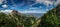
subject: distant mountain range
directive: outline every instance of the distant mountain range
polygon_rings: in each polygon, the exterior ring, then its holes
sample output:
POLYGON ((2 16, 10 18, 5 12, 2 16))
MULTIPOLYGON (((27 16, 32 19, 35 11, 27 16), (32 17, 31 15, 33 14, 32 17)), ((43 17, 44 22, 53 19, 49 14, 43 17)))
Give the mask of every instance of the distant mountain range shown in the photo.
POLYGON ((23 13, 26 15, 32 15, 38 18, 44 15, 42 14, 44 13, 23 13))
MULTIPOLYGON (((22 14, 28 15, 32 15, 36 17, 40 17, 44 14, 42 13, 20 13, 22 14)), ((15 10, 0 10, 0 12, 7 14, 14 13, 15 14, 13 11, 17 12, 15 10)), ((21 12, 18 12, 19 13, 21 12)))

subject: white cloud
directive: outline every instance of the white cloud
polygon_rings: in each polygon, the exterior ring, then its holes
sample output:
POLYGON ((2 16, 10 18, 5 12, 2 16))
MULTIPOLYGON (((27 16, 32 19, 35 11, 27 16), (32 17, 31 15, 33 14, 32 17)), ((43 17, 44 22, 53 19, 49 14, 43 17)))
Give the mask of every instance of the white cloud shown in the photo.
MULTIPOLYGON (((42 2, 46 4, 47 2, 47 6, 49 4, 53 4, 53 1, 45 0, 36 0, 37 3, 41 3, 42 2)), ((55 2, 55 6, 56 5, 60 4, 60 0, 58 0, 55 2)))
POLYGON ((40 10, 41 9, 44 7, 40 6, 40 10))
MULTIPOLYGON (((29 10, 25 10, 23 11, 19 11, 17 12, 24 13, 47 13, 44 11, 38 11, 32 10, 34 11, 31 10, 27 11, 29 10)), ((14 10, 1 10, 0 12, 2 12, 6 14, 8 14, 12 12, 14 10)))
POLYGON ((50 5, 48 4, 53 5, 53 2, 49 1, 45 1, 45 3, 48 5, 46 6, 50 5))
POLYGON ((31 11, 26 10, 24 11, 20 11, 18 12, 25 13, 47 13, 43 11, 38 11, 32 10, 34 11, 30 10, 31 11))
POLYGON ((60 0, 58 0, 55 2, 55 6, 56 5, 60 4, 60 0))
POLYGON ((29 10, 33 9, 34 10, 39 9, 36 7, 30 7, 29 10))
POLYGON ((4 8, 6 8, 9 7, 5 4, 1 6, 4 8))
POLYGON ((36 2, 44 2, 48 0, 46 0, 36 0, 36 2))
POLYGON ((35 3, 29 6, 32 6, 38 3, 43 3, 47 6, 48 6, 50 5, 48 4, 53 5, 53 2, 52 1, 44 0, 36 0, 36 3, 35 3))
POLYGON ((0 0, 0 4, 2 4, 3 0, 0 0))
POLYGON ((7 0, 2 0, 6 2, 4 3, 7 3, 7 0))
POLYGON ((40 2, 40 0, 36 0, 36 2, 40 2))
POLYGON ((1 10, 0 12, 7 13, 5 14, 10 13, 13 11, 11 10, 1 10))

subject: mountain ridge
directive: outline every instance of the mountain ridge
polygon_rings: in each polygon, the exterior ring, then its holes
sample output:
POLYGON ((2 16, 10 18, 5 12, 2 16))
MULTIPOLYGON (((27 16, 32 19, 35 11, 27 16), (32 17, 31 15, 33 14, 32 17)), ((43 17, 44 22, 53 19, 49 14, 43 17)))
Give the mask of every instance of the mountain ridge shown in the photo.
POLYGON ((60 27, 60 16, 59 18, 60 14, 59 15, 60 12, 60 4, 58 5, 56 5, 58 6, 47 12, 47 13, 40 17, 41 19, 40 23, 39 23, 38 27, 60 27))

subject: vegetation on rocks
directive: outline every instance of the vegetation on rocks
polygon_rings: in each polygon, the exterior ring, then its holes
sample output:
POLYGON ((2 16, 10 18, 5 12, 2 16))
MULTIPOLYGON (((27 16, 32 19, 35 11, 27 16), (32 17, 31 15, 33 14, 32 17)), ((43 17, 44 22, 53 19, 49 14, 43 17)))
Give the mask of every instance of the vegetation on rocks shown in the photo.
POLYGON ((14 10, 9 14, 1 13, 0 11, 0 27, 60 27, 60 5, 58 5, 58 6, 49 11, 39 18, 38 19, 32 15, 30 16, 24 15, 20 13, 19 12, 14 10))

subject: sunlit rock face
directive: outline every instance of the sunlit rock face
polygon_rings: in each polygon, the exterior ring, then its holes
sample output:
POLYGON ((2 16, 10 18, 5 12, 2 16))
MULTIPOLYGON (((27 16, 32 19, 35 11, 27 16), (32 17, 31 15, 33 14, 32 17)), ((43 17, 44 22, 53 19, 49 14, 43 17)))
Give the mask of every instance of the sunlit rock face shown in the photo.
POLYGON ((0 10, 0 13, 2 13, 14 15, 20 15, 21 13, 15 10, 0 10))

